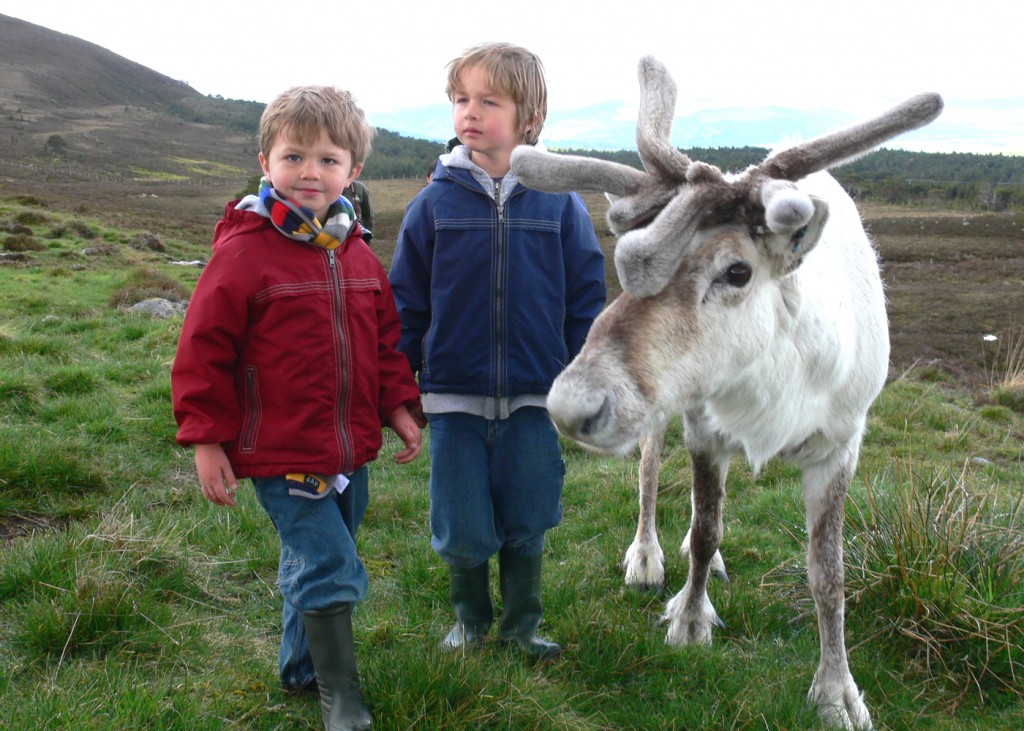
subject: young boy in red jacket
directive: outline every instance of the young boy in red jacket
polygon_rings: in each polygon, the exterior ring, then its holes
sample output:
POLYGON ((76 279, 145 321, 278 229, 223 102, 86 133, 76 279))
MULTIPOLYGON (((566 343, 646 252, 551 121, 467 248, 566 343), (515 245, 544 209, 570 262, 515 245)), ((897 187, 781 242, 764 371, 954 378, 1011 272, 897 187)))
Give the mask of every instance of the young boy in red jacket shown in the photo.
POLYGON ((195 461, 204 496, 215 504, 233 506, 239 478, 251 477, 257 496, 281 537, 279 587, 285 599, 280 664, 281 681, 288 689, 319 687, 324 723, 328 730, 370 728, 371 720, 359 687, 352 637, 351 609, 367 592, 368 576, 356 552, 355 535, 368 502, 367 465, 380 450, 382 424, 394 429, 406 446, 394 458, 403 464, 417 457, 421 443, 419 393, 405 356, 396 350, 401 329, 389 282, 378 260, 365 243, 351 205, 340 193, 359 175, 374 132, 349 93, 330 87, 297 87, 284 92, 267 107, 261 119, 259 160, 264 174, 259 194, 228 205, 215 231, 212 256, 198 282, 187 311, 171 376, 178 444, 195 447, 195 461))

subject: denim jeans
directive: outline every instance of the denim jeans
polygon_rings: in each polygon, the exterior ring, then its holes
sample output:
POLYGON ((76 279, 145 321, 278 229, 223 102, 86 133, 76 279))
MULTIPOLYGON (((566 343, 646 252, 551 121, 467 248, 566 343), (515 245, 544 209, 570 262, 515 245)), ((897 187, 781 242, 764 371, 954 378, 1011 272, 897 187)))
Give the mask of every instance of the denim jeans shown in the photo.
POLYGON ((284 476, 253 479, 257 497, 276 528, 282 542, 277 583, 284 600, 282 641, 279 652, 280 679, 285 688, 302 688, 316 679, 306 639, 302 611, 321 609, 337 604, 360 602, 365 596, 369 585, 366 571, 356 552, 355 535, 368 505, 368 471, 365 466, 348 476, 349 484, 341 494, 334 493, 322 499, 311 499, 289 494, 284 476))
POLYGON ((480 565, 505 545, 524 555, 538 555, 543 551, 545 531, 557 525, 562 517, 561 496, 565 467, 556 430, 546 410, 538 407, 524 407, 514 411, 507 419, 491 420, 464 413, 429 414, 431 455, 430 502, 431 546, 448 563, 470 568, 480 565))

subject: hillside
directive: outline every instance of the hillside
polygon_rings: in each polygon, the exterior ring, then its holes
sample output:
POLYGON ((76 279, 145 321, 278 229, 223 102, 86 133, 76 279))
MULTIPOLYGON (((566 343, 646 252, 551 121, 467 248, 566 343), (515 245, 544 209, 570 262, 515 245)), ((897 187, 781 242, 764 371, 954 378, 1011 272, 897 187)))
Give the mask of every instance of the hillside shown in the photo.
POLYGON ((32 194, 51 200, 82 201, 88 188, 90 202, 100 208, 109 202, 126 211, 139 208, 133 204, 148 198, 141 211, 163 216, 173 214, 165 199, 173 186, 175 200, 224 199, 256 170, 254 132, 261 105, 208 98, 184 84, 88 42, 0 14, 0 193, 32 194), (238 122, 248 117, 249 132, 238 122), (214 118, 218 124, 208 123, 203 116, 214 118))
MULTIPOLYGON (((30 194, 54 204, 85 205, 115 214, 184 219, 185 225, 207 230, 225 202, 235 196, 251 177, 258 174, 256 132, 264 104, 204 96, 182 82, 163 75, 91 43, 0 14, 0 196, 30 194), (89 202, 82 201, 86 186, 89 202)), ((364 177, 419 176, 440 150, 437 144, 380 130, 364 177)))
POLYGON ((171 79, 85 41, 7 16, 0 15, 0 100, 8 114, 15 105, 26 115, 45 114, 57 108, 78 109, 93 108, 106 105, 155 107, 166 106, 189 95, 199 95, 185 84, 171 79))

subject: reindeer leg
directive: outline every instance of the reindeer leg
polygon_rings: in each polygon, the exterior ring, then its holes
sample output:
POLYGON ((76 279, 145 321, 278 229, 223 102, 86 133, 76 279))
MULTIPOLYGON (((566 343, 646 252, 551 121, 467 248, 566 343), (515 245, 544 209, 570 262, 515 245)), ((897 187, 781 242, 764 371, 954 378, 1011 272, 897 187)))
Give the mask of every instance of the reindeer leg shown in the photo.
MULTIPOLYGON (((716 550, 711 560, 710 569, 712 575, 726 583, 729 583, 729 577, 727 573, 724 561, 719 550, 716 550)), ((693 531, 693 520, 691 517, 691 526, 684 538, 679 550, 681 558, 688 561, 690 557, 690 553, 691 535, 693 531)), ((728 464, 727 462, 720 480, 724 484, 727 474, 728 464)), ((696 514, 696 506, 693 499, 693 495, 691 492, 691 498, 692 516, 696 514)))
POLYGON ((820 637, 820 661, 808 694, 808 702, 816 706, 820 717, 835 728, 860 730, 873 728, 869 712, 849 669, 844 637, 844 589, 843 540, 844 502, 857 460, 857 449, 855 445, 852 457, 835 469, 835 463, 805 468, 803 477, 807 527, 809 539, 808 568, 809 583, 816 606, 820 637))
MULTIPOLYGON (((724 561, 720 553, 717 549, 711 561, 710 570, 711 574, 725 583, 729 583, 730 579, 727 572, 724 561)), ((684 537, 679 549, 679 553, 682 559, 688 561, 690 556, 690 542, 692 530, 692 525, 684 537)))
POLYGON ((692 495, 693 513, 689 535, 690 553, 689 575, 685 586, 667 605, 662 620, 670 622, 666 642, 675 647, 692 644, 711 644, 713 626, 724 628, 707 594, 707 585, 711 564, 719 545, 722 532, 722 507, 724 499, 724 488, 728 459, 719 460, 709 451, 695 451, 691 448, 693 479, 692 495))
POLYGON ((645 435, 641 441, 641 455, 639 467, 639 499, 640 509, 637 531, 633 542, 627 550, 621 566, 625 571, 625 583, 630 587, 641 590, 660 589, 664 581, 664 555, 658 540, 656 525, 656 506, 661 454, 667 424, 645 435))

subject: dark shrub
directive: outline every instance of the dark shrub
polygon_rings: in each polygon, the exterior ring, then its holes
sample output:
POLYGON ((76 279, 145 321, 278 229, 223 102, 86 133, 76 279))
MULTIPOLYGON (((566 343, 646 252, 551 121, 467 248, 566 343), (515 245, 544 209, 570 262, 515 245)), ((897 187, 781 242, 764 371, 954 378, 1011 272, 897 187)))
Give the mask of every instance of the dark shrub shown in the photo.
POLYGON ((190 289, 174 278, 151 268, 141 268, 133 271, 121 287, 110 294, 109 301, 111 306, 117 308, 130 306, 146 299, 155 298, 161 298, 176 302, 187 301, 191 294, 190 289))
POLYGON ((3 243, 3 248, 7 251, 15 252, 36 251, 40 251, 46 248, 44 244, 35 240, 31 235, 21 234, 15 234, 7 236, 3 243))
POLYGON ((69 226, 72 231, 80 237, 84 239, 91 239, 96 238, 97 233, 85 223, 81 221, 75 220, 70 223, 69 226))
POLYGON ((37 225, 48 222, 48 218, 45 214, 34 211, 25 211, 18 213, 15 217, 15 221, 26 226, 33 225, 37 225))

